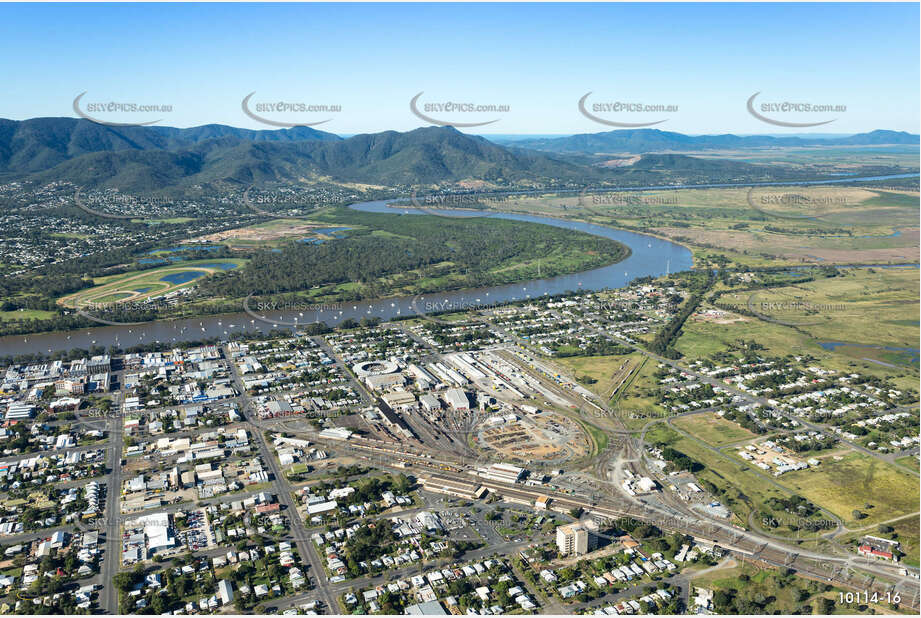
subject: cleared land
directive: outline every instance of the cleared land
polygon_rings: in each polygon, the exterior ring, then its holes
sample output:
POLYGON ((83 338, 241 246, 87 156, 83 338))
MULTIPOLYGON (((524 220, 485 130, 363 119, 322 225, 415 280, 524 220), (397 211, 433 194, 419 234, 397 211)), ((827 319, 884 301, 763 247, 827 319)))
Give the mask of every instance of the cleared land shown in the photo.
POLYGON ((293 240, 322 241, 328 241, 336 239, 343 230, 331 228, 326 223, 305 221, 294 219, 278 219, 259 224, 223 231, 193 239, 195 241, 218 243, 226 245, 232 248, 253 248, 258 247, 267 248, 276 247, 293 240))
POLYGON ((677 418, 673 422, 677 427, 714 446, 721 446, 753 438, 755 434, 733 422, 723 419, 715 413, 704 413, 696 415, 677 418))
POLYGON ((839 461, 825 459, 821 465, 815 468, 787 473, 777 479, 780 483, 817 504, 826 508, 840 517, 848 527, 858 528, 876 524, 916 512, 918 508, 918 480, 898 467, 861 453, 852 453, 845 456, 839 461), (853 511, 858 511, 866 516, 861 519, 855 518, 853 511))

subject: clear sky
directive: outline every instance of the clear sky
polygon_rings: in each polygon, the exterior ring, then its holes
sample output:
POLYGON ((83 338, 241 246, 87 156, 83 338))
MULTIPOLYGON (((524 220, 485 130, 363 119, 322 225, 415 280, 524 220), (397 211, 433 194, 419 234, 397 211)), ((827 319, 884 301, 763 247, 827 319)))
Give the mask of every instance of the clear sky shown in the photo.
POLYGON ((270 4, 0 5, 0 74, 3 83, 0 117, 75 116, 72 99, 86 90, 82 105, 105 102, 172 105, 170 113, 94 115, 104 119, 163 120, 161 124, 184 127, 212 123, 254 128, 270 128, 244 115, 240 100, 255 90, 251 103, 280 101, 341 106, 341 111, 324 113, 261 113, 263 117, 285 121, 308 122, 333 118, 319 128, 343 134, 410 129, 427 124, 409 111, 411 97, 424 90, 419 103, 448 101, 509 106, 508 113, 428 113, 449 123, 501 119, 490 126, 463 130, 479 133, 572 133, 611 130, 581 115, 576 104, 585 93, 594 92, 587 104, 622 101, 678 107, 670 113, 597 113, 601 117, 629 123, 669 119, 655 128, 691 133, 852 133, 881 128, 919 132, 919 4, 834 4, 270 4), (760 122, 746 111, 746 100, 760 90, 759 102, 807 102, 847 106, 844 112, 773 116, 787 120, 837 120, 811 129, 784 128, 760 122))

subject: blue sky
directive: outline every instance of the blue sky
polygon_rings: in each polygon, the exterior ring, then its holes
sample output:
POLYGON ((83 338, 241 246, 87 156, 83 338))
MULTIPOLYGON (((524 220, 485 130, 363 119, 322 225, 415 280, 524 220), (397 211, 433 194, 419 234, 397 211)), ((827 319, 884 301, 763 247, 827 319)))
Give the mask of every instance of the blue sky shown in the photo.
POLYGON ((479 133, 569 133, 611 130, 581 115, 576 104, 586 92, 594 92, 587 103, 620 102, 678 106, 671 113, 601 112, 595 115, 619 122, 666 121, 655 128, 692 133, 851 133, 881 128, 919 132, 919 4, 492 4, 445 5, 321 4, 0 5, 0 73, 4 86, 0 117, 74 116, 72 100, 86 90, 82 103, 107 102, 172 105, 172 112, 155 114, 94 114, 106 120, 144 121, 163 117, 162 124, 185 127, 215 122, 250 128, 270 128, 242 114, 241 99, 255 90, 253 101, 340 105, 341 112, 260 114, 274 120, 308 122, 333 118, 319 128, 338 133, 406 130, 427 124, 410 112, 409 99, 424 90, 420 103, 453 102, 509 106, 508 113, 428 113, 452 123, 501 119, 490 126, 463 130, 479 133), (782 128, 758 121, 746 111, 746 99, 759 90, 760 102, 806 102, 847 106, 837 113, 773 114, 775 118, 796 121, 836 121, 813 129, 782 128))

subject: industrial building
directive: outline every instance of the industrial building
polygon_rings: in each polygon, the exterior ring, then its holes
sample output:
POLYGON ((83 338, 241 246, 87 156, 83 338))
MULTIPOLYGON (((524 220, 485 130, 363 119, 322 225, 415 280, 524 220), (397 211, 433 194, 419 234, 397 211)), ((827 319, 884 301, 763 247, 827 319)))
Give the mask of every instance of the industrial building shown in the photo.
POLYGON ((458 411, 468 411, 470 408, 469 400, 465 392, 458 388, 452 388, 445 391, 444 398, 447 404, 454 409, 458 411))
POLYGON ((490 480, 512 484, 519 482, 525 475, 526 470, 522 468, 509 464, 503 463, 496 463, 491 465, 483 471, 483 476, 490 480))

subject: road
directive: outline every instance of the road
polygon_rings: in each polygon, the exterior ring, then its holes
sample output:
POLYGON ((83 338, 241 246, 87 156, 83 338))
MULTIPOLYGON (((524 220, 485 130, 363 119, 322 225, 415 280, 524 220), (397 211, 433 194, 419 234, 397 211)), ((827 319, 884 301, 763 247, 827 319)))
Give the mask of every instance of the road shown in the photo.
MULTIPOLYGON (((313 551, 307 532, 297 511, 292 488, 285 477, 277 459, 266 442, 262 429, 254 417, 255 411, 243 385, 242 380, 235 363, 228 360, 232 377, 241 397, 243 418, 250 426, 254 441, 258 447, 262 458, 272 475, 273 488, 279 502, 282 506, 289 522, 291 535, 303 560, 307 560, 310 564, 313 578, 316 588, 314 597, 318 597, 325 605, 326 611, 335 613, 339 611, 338 603, 330 588, 321 558, 313 551)), ((224 346, 225 359, 231 357, 224 346)))
MULTIPOLYGON (((114 584, 114 579, 120 567, 122 551, 119 502, 121 491, 121 462, 124 434, 124 424, 120 417, 116 416, 108 421, 111 423, 109 431, 110 441, 107 464, 110 470, 108 479, 104 520, 105 526, 105 551, 100 571, 103 587, 100 596, 100 604, 106 613, 119 614, 117 589, 114 584)), ((113 407, 118 405, 117 397, 113 407)))

